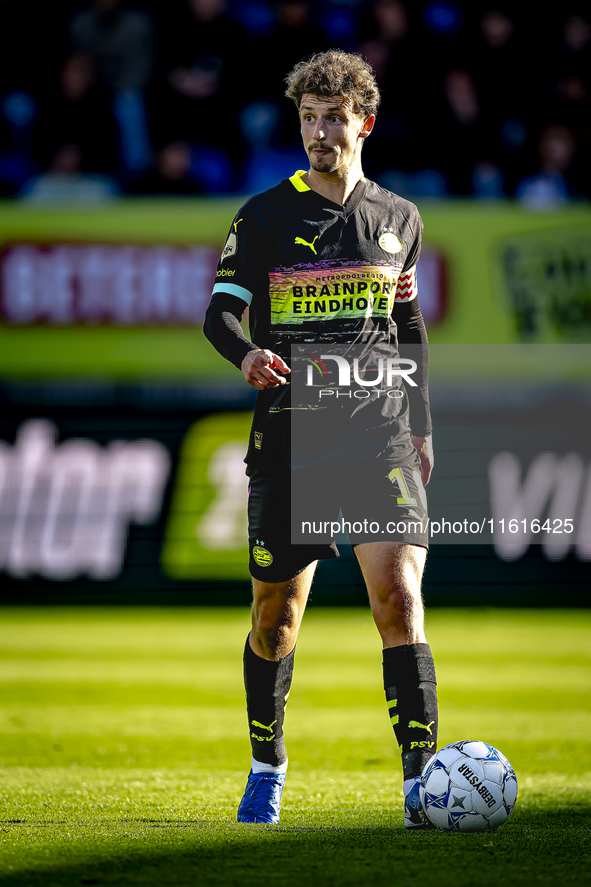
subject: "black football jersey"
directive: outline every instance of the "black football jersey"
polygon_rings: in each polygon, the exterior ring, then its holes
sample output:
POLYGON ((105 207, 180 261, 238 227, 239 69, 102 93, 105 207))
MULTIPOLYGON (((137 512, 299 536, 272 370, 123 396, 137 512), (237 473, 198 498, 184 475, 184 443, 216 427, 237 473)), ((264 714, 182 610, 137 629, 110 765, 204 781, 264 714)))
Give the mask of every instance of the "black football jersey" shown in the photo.
MULTIPOLYGON (((396 347, 395 303, 417 297, 416 265, 421 249, 422 221, 415 205, 363 177, 343 206, 307 187, 300 172, 248 200, 234 218, 217 270, 213 296, 219 291, 239 297, 248 305, 251 339, 258 347, 271 349, 289 363, 295 345, 303 347, 353 345, 370 349, 381 344, 396 347)), ((271 421, 292 409, 290 385, 259 392, 247 462, 260 462, 266 449, 266 460, 288 451, 289 427, 284 421, 271 421)), ((406 401, 376 406, 382 421, 398 423, 390 442, 404 432, 410 444, 406 401)))

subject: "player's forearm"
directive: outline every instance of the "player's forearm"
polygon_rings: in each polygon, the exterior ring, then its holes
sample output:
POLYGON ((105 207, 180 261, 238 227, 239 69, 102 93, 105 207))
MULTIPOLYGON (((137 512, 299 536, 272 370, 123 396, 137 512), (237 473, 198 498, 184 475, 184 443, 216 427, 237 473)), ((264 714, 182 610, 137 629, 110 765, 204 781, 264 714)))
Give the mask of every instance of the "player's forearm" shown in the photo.
POLYGON ((257 350, 257 346, 252 343, 244 334, 240 322, 245 306, 241 300, 224 293, 215 295, 207 310, 204 325, 204 334, 218 352, 240 370, 246 355, 251 351, 257 350))
POLYGON ((428 385, 428 339, 425 325, 417 298, 409 302, 395 305, 394 317, 397 324, 400 355, 414 360, 417 364, 417 369, 413 376, 416 386, 406 386, 410 409, 410 421, 412 432, 416 436, 426 437, 432 433, 428 385))
POLYGON ((421 465, 420 471, 424 487, 428 484, 434 465, 434 460, 432 435, 424 436, 412 436, 412 442, 419 456, 421 465))

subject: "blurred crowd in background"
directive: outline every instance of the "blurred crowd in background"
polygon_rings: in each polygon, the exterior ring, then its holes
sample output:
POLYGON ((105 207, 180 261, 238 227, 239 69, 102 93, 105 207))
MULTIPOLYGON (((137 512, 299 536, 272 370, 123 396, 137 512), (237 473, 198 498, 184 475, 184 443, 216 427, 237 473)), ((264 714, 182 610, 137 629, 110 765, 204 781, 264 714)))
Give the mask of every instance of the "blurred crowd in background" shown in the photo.
POLYGON ((93 0, 50 3, 45 0, 0 0, 0 195, 39 203, 55 201, 96 202, 120 195, 179 195, 252 193, 270 186, 293 170, 306 167, 294 104, 283 96, 285 75, 296 61, 331 47, 360 52, 375 69, 382 96, 377 125, 364 153, 364 173, 397 193, 413 198, 469 197, 492 200, 513 197, 532 207, 552 207, 591 196, 591 5, 571 0, 545 7, 539 4, 403 0, 172 0, 93 0))

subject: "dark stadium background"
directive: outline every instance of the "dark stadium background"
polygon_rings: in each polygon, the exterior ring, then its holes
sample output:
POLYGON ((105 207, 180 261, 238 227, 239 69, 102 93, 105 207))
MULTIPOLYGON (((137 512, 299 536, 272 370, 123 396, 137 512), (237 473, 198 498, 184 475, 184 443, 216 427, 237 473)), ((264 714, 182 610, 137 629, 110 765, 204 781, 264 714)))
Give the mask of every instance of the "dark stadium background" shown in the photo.
POLYGON ((514 196, 537 201, 589 197, 591 133, 589 123, 591 42, 588 3, 567 2, 542 9, 535 3, 462 3, 451 0, 405 3, 394 0, 335 0, 266 2, 262 0, 171 0, 167 3, 102 0, 49 4, 32 0, 4 0, 0 5, 0 74, 1 80, 0 195, 34 195, 36 177, 49 173, 100 175, 106 193, 181 195, 251 193, 283 173, 281 155, 298 162, 299 143, 290 104, 282 99, 284 73, 305 55, 335 46, 362 53, 375 68, 383 97, 378 127, 365 160, 367 174, 415 197, 471 196, 486 199, 514 196))
MULTIPOLYGON (((428 604, 586 604, 591 553, 590 395, 591 275, 591 177, 591 17, 588 4, 569 2, 544 9, 529 3, 396 2, 228 2, 209 0, 131 3, 103 0, 92 3, 0 1, 0 572, 3 602, 110 602, 232 603, 248 601, 240 453, 253 396, 234 369, 215 355, 200 331, 215 264, 233 214, 246 197, 305 165, 293 107, 282 95, 283 77, 292 64, 312 52, 335 46, 362 53, 376 70, 383 98, 377 125, 363 156, 366 175, 417 203, 425 219, 425 247, 420 265, 421 297, 433 347, 432 393, 437 463, 429 497, 438 508, 451 501, 490 517, 489 485, 494 457, 509 449, 526 479, 549 451, 554 461, 542 509, 570 508, 578 531, 562 546, 532 544, 513 555, 498 544, 433 544, 424 585, 428 604), (539 430, 512 450, 514 426, 539 430)), ((319 603, 359 603, 365 599, 355 563, 346 544, 340 562, 320 567, 312 599, 319 603)))

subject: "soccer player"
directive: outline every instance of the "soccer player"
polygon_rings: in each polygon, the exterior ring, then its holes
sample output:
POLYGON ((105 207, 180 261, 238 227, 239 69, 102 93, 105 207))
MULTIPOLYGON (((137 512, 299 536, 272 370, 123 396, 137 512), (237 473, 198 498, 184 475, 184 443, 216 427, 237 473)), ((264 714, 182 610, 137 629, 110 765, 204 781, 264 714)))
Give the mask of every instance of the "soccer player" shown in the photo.
POLYGON ((361 149, 373 129, 380 97, 371 67, 358 55, 332 49, 297 64, 287 77, 287 96, 295 101, 309 167, 248 200, 236 215, 222 253, 205 325, 205 334, 220 353, 240 369, 247 383, 259 390, 246 461, 250 480, 249 509, 250 570, 253 578, 252 626, 243 655, 252 764, 237 820, 250 823, 279 823, 281 798, 288 764, 283 731, 284 715, 291 684, 296 641, 318 559, 339 556, 331 534, 310 544, 294 544, 290 526, 291 482, 330 498, 332 511, 396 519, 394 531, 379 539, 364 532, 348 534, 366 583, 373 616, 383 643, 383 676, 388 711, 402 755, 406 828, 427 828, 415 778, 437 748, 437 696, 433 658, 425 637, 421 582, 428 547, 425 486, 433 465, 425 346, 412 383, 394 400, 375 392, 355 410, 354 436, 351 409, 343 413, 340 400, 331 411, 309 410, 310 421, 324 412, 337 430, 330 443, 339 458, 326 458, 323 434, 316 437, 321 454, 310 468, 291 461, 290 420, 300 415, 290 401, 293 346, 324 352, 332 346, 393 349, 426 345, 426 332, 417 297, 416 264, 420 254, 422 223, 416 206, 363 177, 361 149), (248 305, 251 341, 245 336, 239 323, 248 305), (322 486, 323 476, 337 477, 337 484, 322 486))

